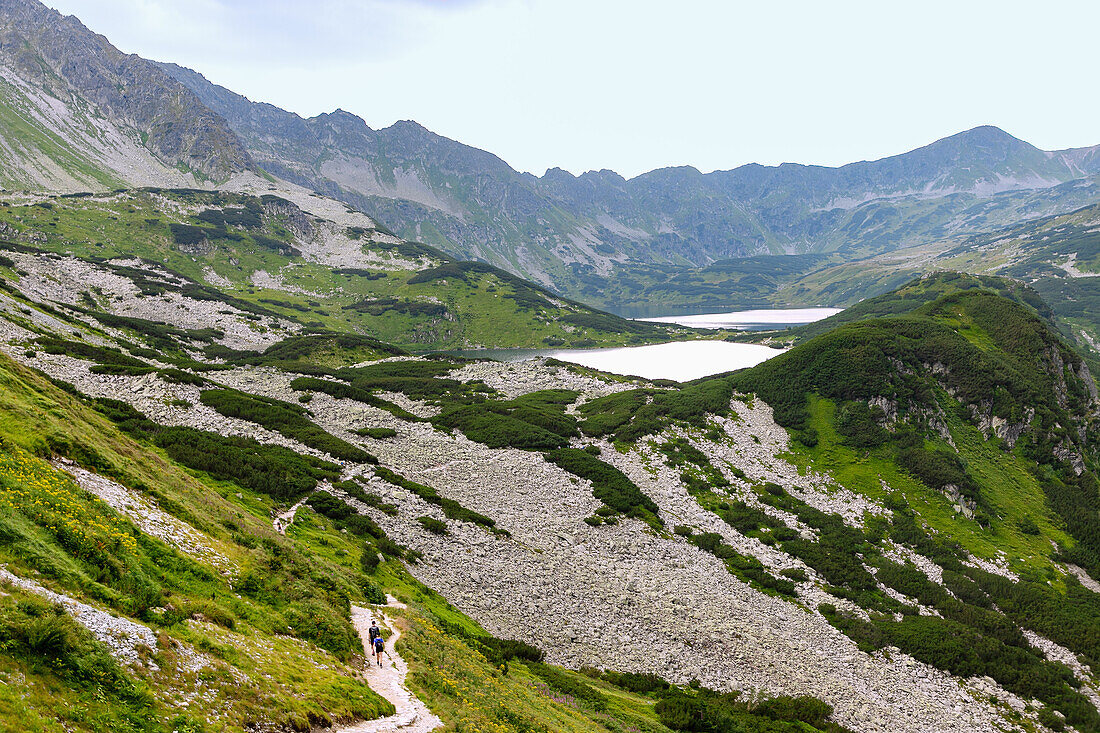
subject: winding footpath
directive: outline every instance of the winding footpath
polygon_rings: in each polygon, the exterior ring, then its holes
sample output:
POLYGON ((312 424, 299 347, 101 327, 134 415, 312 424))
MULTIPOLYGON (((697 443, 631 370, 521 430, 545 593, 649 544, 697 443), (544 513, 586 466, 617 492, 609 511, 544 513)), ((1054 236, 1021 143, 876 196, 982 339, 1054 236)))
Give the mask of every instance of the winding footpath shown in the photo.
MULTIPOLYGON (((402 634, 393 620, 382 612, 380 607, 374 610, 362 607, 351 606, 351 620, 368 654, 364 676, 370 688, 393 704, 395 708, 395 715, 331 729, 333 733, 428 733, 443 725, 441 720, 431 712, 425 704, 409 691, 405 683, 408 672, 406 661, 396 652, 396 643, 402 634), (372 653, 369 632, 372 620, 377 620, 384 631, 386 650, 382 667, 377 666, 372 653)), ((304 498, 288 510, 276 516, 273 521, 273 528, 283 535, 294 521, 297 510, 306 502, 304 498)), ((406 605, 387 594, 387 603, 384 608, 405 609, 406 605)))
MULTIPOLYGON (((370 649, 368 632, 372 619, 377 619, 386 636, 386 652, 382 667, 377 667, 370 655, 364 676, 370 688, 391 702, 396 710, 395 715, 333 729, 336 733, 389 733, 395 731, 406 733, 426 733, 442 726, 442 721, 429 710, 425 704, 409 691, 405 683, 408 672, 407 664, 396 650, 396 643, 401 634, 395 623, 379 609, 372 609, 353 606, 351 610, 351 621, 362 639, 365 649, 370 649)), ((387 608, 402 609, 406 607, 391 596, 387 596, 387 608)))
POLYGON ((294 505, 288 510, 276 516, 273 520, 273 528, 279 533, 285 535, 287 530, 294 520, 298 509, 303 506, 308 498, 308 496, 294 505))

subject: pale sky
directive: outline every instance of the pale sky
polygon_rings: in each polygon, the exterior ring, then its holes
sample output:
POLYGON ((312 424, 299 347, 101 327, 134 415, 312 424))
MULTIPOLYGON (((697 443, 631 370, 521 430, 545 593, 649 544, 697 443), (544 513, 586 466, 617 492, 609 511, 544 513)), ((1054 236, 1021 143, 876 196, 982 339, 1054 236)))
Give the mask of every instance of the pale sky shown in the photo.
POLYGON ((1096 95, 1096 30, 1100 25, 1100 2, 963 0, 911 2, 827 0, 677 0, 135 0, 46 0, 47 4, 77 17, 125 51, 184 65, 253 100, 269 102, 307 117, 340 108, 361 116, 374 129, 411 118, 438 133, 497 154, 514 167, 539 174, 555 165, 577 173, 606 167, 628 176, 667 165, 692 165, 706 172, 752 162, 776 164, 786 161, 832 165, 892 155, 981 124, 993 124, 1046 150, 1100 144, 1100 95, 1096 95))

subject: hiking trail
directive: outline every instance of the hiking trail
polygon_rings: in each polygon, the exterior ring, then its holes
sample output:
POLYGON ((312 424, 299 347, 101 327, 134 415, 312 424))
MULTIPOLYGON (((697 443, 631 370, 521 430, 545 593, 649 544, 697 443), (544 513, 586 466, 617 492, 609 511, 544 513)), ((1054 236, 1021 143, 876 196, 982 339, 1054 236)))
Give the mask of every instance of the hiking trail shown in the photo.
POLYGON ((294 505, 287 511, 277 515, 273 520, 273 528, 281 534, 285 535, 286 531, 293 522, 299 508, 305 504, 308 497, 301 500, 294 505))
POLYGON ((386 642, 386 653, 383 657, 383 667, 375 665, 373 655, 369 655, 364 676, 370 688, 390 701, 396 709, 395 715, 336 728, 334 733, 389 733, 396 730, 405 733, 426 733, 442 726, 442 721, 429 710, 426 705, 408 690, 405 683, 408 672, 406 661, 396 652, 396 643, 401 634, 394 621, 382 612, 382 608, 403 609, 407 607, 388 594, 386 606, 374 609, 352 606, 351 613, 352 623, 362 639, 365 648, 369 649, 369 630, 372 619, 377 619, 383 630, 386 642))

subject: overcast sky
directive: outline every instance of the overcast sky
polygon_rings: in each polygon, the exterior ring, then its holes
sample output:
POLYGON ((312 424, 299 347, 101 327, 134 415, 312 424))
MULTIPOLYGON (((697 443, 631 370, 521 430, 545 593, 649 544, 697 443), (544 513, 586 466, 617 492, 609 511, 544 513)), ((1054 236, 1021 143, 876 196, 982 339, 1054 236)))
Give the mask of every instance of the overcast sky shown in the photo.
POLYGON ((786 161, 832 165, 895 154, 980 124, 993 124, 1046 149, 1100 144, 1100 113, 1095 32, 1100 25, 1100 2, 954 0, 918 2, 629 0, 45 0, 60 11, 76 15, 124 51, 184 65, 253 100, 270 102, 307 117, 341 107, 362 117, 375 129, 410 118, 441 134, 495 153, 516 168, 538 174, 555 165, 575 173, 607 167, 629 176, 658 167, 687 164, 708 172, 751 162, 774 164, 786 161))

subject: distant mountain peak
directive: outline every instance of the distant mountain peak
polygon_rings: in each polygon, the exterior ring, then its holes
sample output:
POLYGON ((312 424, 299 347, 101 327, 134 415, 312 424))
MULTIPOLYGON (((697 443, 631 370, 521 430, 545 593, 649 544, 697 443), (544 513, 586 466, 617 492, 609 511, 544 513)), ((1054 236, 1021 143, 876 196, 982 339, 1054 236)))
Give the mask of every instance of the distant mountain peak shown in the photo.
POLYGON ((541 178, 548 180, 574 180, 577 178, 571 172, 560 167, 553 167, 547 169, 541 178))
POLYGON ((985 136, 1004 139, 1008 140, 1019 141, 1019 139, 997 126, 988 124, 984 124, 962 131, 951 137, 968 136, 985 136))
POLYGON ((392 127, 400 129, 408 129, 420 132, 432 132, 428 128, 416 121, 411 119, 402 119, 393 123, 392 127))
POLYGON ((337 108, 327 115, 328 116, 334 118, 340 118, 353 120, 361 122, 365 122, 362 118, 355 114, 341 108, 337 108))
POLYGON ((976 150, 991 147, 996 148, 1038 150, 1035 146, 1014 136, 998 127, 990 125, 982 125, 940 139, 924 147, 929 148, 940 146, 959 146, 976 150))

